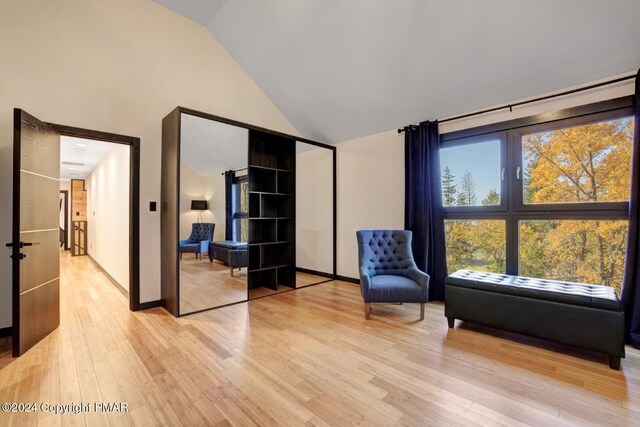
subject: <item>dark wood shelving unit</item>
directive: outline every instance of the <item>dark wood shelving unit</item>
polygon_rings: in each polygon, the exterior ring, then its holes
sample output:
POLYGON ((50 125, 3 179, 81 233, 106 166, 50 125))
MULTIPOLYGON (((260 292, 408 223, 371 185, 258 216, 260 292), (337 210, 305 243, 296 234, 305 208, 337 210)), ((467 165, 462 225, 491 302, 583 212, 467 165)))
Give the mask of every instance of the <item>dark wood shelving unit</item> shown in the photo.
POLYGON ((255 130, 250 130, 249 137, 249 260, 248 283, 249 289, 265 287, 276 291, 278 285, 295 288, 295 140, 255 130))

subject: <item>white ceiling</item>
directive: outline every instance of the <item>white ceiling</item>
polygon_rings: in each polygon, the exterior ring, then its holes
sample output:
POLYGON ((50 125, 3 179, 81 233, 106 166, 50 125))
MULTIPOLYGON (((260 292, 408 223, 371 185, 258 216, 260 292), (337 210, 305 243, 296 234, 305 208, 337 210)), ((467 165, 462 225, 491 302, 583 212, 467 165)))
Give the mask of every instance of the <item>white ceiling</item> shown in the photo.
POLYGON ((636 0, 456 0, 154 0, 207 27, 282 112, 304 136, 328 142, 337 142, 386 130, 427 119, 440 118, 547 92, 618 74, 634 71, 640 66, 640 1, 636 0))
POLYGON ((221 173, 227 170, 234 170, 247 167, 248 157, 248 130, 216 121, 210 120, 187 114, 182 114, 181 125, 181 161, 185 162, 201 176, 207 176, 217 173, 221 173))
POLYGON ((60 171, 60 177, 63 180, 78 179, 86 179, 106 155, 114 148, 115 144, 100 141, 64 136, 60 136, 60 156, 61 160, 60 171))

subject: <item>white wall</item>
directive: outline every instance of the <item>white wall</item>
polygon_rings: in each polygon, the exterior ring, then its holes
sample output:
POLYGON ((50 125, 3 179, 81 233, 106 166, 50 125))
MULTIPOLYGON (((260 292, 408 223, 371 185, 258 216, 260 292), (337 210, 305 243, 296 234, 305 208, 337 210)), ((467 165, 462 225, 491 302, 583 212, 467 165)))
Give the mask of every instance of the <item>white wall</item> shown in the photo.
POLYGON ((130 152, 129 146, 114 144, 113 148, 86 179, 87 199, 88 253, 121 287, 129 291, 129 240, 130 152))
MULTIPOLYGON (((160 212, 148 212, 148 201, 160 201, 161 119, 179 105, 293 134, 298 133, 256 85, 205 28, 148 0, 59 0, 53 1, 23 0, 3 3, 0 15, 0 40, 4 41, 0 58, 0 197, 4 202, 0 204, 0 241, 9 241, 11 236, 12 129, 13 107, 20 107, 44 121, 133 136, 141 138, 141 197, 140 239, 141 302, 160 299, 160 212)), ((11 276, 9 252, 0 257, 0 327, 11 326, 11 276)))
POLYGON ((296 266, 302 268, 333 274, 333 152, 327 149, 316 148, 298 153, 296 157, 296 266))
POLYGON ((179 224, 179 235, 180 239, 187 239, 190 235, 193 223, 198 222, 198 211, 191 211, 191 200, 207 200, 209 209, 202 212, 202 222, 211 223, 215 224, 213 240, 224 240, 225 232, 225 181, 224 176, 220 173, 213 174, 208 176, 201 176, 191 167, 186 162, 181 162, 180 177, 180 201, 179 224))
MULTIPOLYGON (((356 233, 358 229, 404 228, 404 134, 400 134, 394 129, 389 131, 337 144, 338 154, 338 275, 358 278, 356 233)), ((441 134, 474 127, 558 110, 633 94, 634 84, 632 80, 626 82, 543 102, 536 103, 516 108, 511 112, 507 110, 442 124, 439 129, 441 134)))
POLYGON ((356 139, 338 144, 337 161, 338 234, 337 255, 338 260, 337 269, 338 275, 357 278, 358 274, 356 231, 362 229, 404 229, 404 150, 403 137, 395 130, 356 139))

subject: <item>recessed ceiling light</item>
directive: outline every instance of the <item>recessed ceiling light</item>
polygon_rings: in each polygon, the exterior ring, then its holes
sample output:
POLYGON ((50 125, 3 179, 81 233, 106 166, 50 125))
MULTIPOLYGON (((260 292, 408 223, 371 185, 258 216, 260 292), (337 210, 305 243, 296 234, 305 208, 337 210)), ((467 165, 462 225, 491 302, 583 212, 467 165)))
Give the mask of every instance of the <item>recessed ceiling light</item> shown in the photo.
POLYGON ((77 168, 73 166, 69 166, 68 169, 71 170, 76 170, 77 168))
POLYGON ((80 147, 84 148, 88 146, 85 144, 80 143, 76 143, 76 147, 80 147))
POLYGON ((78 161, 82 160, 81 159, 80 157, 72 157, 71 160, 78 161))
POLYGON ((70 173, 69 176, 79 176, 79 174, 77 173, 70 173))

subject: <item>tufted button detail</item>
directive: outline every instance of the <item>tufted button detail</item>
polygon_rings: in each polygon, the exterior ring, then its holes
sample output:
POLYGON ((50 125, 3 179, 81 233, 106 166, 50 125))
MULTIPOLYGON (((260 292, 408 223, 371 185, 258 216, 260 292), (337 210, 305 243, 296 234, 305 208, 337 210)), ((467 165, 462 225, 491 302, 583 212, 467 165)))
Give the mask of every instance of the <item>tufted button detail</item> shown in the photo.
POLYGON ((598 308, 616 311, 621 311, 620 301, 614 289, 609 287, 600 285, 586 284, 544 279, 474 271, 470 270, 459 270, 445 279, 446 283, 451 285, 478 289, 492 292, 518 295, 530 298, 550 301, 561 302, 568 304, 598 308))

